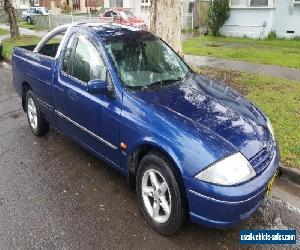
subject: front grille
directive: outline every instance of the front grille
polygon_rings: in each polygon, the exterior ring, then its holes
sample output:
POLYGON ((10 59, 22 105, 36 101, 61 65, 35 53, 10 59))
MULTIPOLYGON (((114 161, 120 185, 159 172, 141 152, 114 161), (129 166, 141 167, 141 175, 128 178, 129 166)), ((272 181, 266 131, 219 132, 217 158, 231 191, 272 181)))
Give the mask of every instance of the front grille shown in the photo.
POLYGON ((250 159, 250 162, 253 168, 257 174, 258 174, 265 170, 265 168, 267 168, 272 160, 274 151, 271 147, 264 147, 260 152, 250 159))

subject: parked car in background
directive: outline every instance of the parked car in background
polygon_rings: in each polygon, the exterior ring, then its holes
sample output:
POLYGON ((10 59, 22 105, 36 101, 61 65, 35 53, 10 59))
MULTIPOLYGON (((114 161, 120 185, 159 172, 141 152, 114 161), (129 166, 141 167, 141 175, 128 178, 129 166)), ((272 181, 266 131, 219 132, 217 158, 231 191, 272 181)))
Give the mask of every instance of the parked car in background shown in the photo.
MULTIPOLYGON (((279 154, 271 123, 262 111, 240 94, 224 84, 209 79, 192 71, 186 63, 163 41, 147 31, 118 24, 80 23, 56 28, 43 38, 37 46, 16 47, 13 52, 12 61, 14 87, 22 99, 22 106, 27 115, 29 125, 34 135, 41 136, 48 131, 50 125, 61 131, 95 155, 126 176, 130 187, 135 188, 142 213, 151 226, 160 233, 167 236, 176 232, 188 215, 194 222, 213 227, 231 227, 246 219, 258 209, 265 196, 269 193, 279 162, 279 154), (47 43, 62 32, 66 32, 61 43, 47 43)), ((117 206, 126 206, 121 199, 117 206)))
POLYGON ((33 16, 36 15, 48 15, 48 9, 44 7, 32 7, 30 8, 26 11, 22 12, 22 19, 28 23, 28 24, 32 24, 34 20, 33 21, 33 16))
POLYGON ((137 27, 143 29, 147 29, 147 25, 146 25, 145 21, 135 16, 133 12, 129 10, 122 8, 115 8, 107 11, 99 17, 104 20, 112 20, 112 22, 120 24, 132 26, 137 27))

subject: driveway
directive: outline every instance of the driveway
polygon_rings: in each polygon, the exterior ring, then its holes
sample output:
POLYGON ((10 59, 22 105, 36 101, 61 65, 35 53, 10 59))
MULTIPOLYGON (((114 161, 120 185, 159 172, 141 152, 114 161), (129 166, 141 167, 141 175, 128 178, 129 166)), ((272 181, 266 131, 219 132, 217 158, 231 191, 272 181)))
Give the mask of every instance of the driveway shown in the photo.
MULTIPOLYGON (((35 138, 29 129, 25 115, 21 109, 20 99, 15 93, 11 86, 11 70, 0 67, 0 249, 20 248, 24 249, 41 248, 91 249, 102 248, 174 249, 213 248, 235 249, 239 247, 239 233, 240 229, 279 228, 297 228, 299 238, 300 226, 300 210, 296 206, 300 207, 299 198, 299 189, 292 187, 288 192, 292 198, 294 206, 274 196, 266 199, 261 208, 248 220, 235 228, 226 230, 208 229, 188 222, 176 236, 169 238, 165 238, 154 232, 147 224, 139 211, 135 193, 127 190, 126 179, 113 170, 79 146, 53 129, 43 138, 35 138)), ((285 196, 286 190, 281 189, 279 180, 275 188, 285 196)), ((285 182, 281 185, 288 186, 285 182)))

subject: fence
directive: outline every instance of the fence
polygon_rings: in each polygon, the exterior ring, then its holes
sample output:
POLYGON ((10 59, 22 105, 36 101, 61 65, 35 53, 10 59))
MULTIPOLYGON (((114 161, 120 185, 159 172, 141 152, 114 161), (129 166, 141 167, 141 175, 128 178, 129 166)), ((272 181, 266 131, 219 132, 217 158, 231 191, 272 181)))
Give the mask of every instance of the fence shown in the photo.
POLYGON ((193 12, 191 13, 182 13, 182 29, 194 29, 194 16, 193 12))
MULTIPOLYGON (((6 22, 7 20, 7 16, 3 8, 0 8, 0 22, 6 22)), ((16 9, 16 12, 18 21, 21 21, 22 19, 22 12, 27 10, 25 9, 16 9)))
POLYGON ((48 16, 38 15, 37 15, 33 17, 35 28, 37 30, 51 30, 61 25, 67 24, 75 22, 111 22, 112 20, 111 18, 107 18, 103 20, 98 16, 88 15, 90 14, 82 15, 76 15, 56 14, 49 14, 48 16))

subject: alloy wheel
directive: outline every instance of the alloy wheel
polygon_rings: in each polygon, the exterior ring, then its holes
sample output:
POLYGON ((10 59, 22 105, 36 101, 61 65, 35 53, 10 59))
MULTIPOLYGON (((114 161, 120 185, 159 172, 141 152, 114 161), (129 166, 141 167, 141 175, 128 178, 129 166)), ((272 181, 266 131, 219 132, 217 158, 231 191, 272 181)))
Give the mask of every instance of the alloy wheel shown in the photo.
POLYGON ((148 169, 144 174, 142 178, 142 196, 145 208, 148 213, 155 222, 160 223, 165 223, 169 219, 171 212, 171 195, 170 190, 168 184, 165 179, 159 171, 152 169, 148 169))
POLYGON ((34 101, 32 98, 33 97, 29 97, 27 101, 27 112, 29 120, 30 126, 35 130, 37 129, 38 121, 37 113, 37 109, 34 101))

